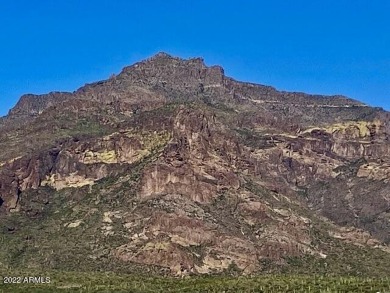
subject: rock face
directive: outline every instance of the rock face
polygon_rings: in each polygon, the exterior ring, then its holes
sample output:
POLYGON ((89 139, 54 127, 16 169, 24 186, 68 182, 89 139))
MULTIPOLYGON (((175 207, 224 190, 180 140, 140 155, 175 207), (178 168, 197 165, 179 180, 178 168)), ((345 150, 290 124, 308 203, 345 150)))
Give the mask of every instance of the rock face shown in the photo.
POLYGON ((240 182, 238 177, 234 172, 234 162, 240 154, 240 149, 238 144, 233 141, 223 139, 223 133, 216 133, 218 128, 212 117, 207 117, 204 113, 182 107, 178 112, 173 124, 173 140, 167 145, 161 158, 154 163, 148 168, 141 184, 140 198, 146 198, 160 194, 179 193, 187 197, 193 201, 201 203, 210 203, 212 199, 216 197, 221 190, 232 188, 236 190, 240 187, 240 182))
POLYGON ((272 87, 239 82, 225 76, 220 66, 207 67, 201 58, 185 60, 160 53, 153 57, 123 69, 121 73, 107 80, 87 85, 72 93, 53 93, 39 96, 25 95, 1 122, 0 191, 1 217, 5 223, 15 216, 28 219, 32 226, 23 226, 26 219, 5 228, 5 239, 13 243, 25 237, 24 231, 37 225, 54 239, 61 239, 68 246, 62 246, 53 240, 36 236, 35 242, 42 241, 41 256, 46 248, 56 247, 56 254, 41 260, 30 256, 27 248, 20 254, 33 265, 69 268, 68 260, 61 258, 73 247, 68 259, 98 266, 124 264, 145 269, 155 268, 175 275, 213 273, 236 270, 246 274, 270 270, 291 265, 288 260, 309 258, 337 263, 337 254, 350 244, 380 253, 383 264, 389 259, 390 227, 390 192, 388 184, 390 173, 389 113, 341 96, 328 97, 278 91, 272 87))
POLYGON ((129 132, 115 133, 108 136, 82 142, 71 140, 55 148, 30 156, 21 157, 11 161, 2 166, 0 175, 1 181, 0 189, 3 202, 3 208, 10 209, 17 209, 20 194, 24 191, 30 189, 36 189, 42 186, 50 186, 56 190, 71 187, 80 187, 86 185, 91 185, 96 181, 101 179, 124 171, 124 166, 130 165, 143 159, 150 154, 152 150, 160 148, 165 145, 169 137, 169 133, 164 132, 158 133, 149 133, 143 132, 135 133, 129 132))
POLYGON ((36 95, 28 94, 22 96, 17 104, 9 113, 10 116, 36 116, 42 113, 46 109, 56 104, 64 101, 71 97, 70 93, 53 92, 46 95, 36 95))

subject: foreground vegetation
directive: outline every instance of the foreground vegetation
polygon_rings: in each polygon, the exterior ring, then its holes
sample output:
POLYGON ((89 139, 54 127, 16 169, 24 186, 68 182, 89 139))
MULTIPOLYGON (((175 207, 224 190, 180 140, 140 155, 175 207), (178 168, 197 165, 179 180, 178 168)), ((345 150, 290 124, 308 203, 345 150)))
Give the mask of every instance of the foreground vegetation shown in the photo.
POLYGON ((50 277, 50 284, 3 284, 3 277, 1 281, 0 293, 16 292, 39 292, 43 293, 50 292, 114 292, 118 293, 123 292, 390 292, 390 278, 384 278, 380 279, 372 278, 344 277, 300 276, 272 275, 268 275, 253 277, 225 277, 221 276, 191 277, 181 279, 157 277, 155 278, 137 275, 116 274, 108 273, 88 273, 53 271, 44 273, 40 273, 29 271, 16 271, 8 272, 3 269, 1 271, 2 276, 35 276, 50 277))

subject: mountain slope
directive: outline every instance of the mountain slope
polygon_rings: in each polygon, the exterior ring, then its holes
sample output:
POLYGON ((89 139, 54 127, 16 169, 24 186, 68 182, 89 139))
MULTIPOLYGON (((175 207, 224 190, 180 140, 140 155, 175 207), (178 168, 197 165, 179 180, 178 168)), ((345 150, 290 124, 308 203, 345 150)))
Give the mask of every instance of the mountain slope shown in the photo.
POLYGON ((0 261, 3 265, 88 270, 150 271, 180 275, 239 271, 244 274, 275 271, 286 271, 378 275, 389 275, 390 199, 388 195, 389 163, 389 113, 341 96, 328 97, 278 91, 272 87, 239 82, 225 76, 220 66, 207 67, 201 58, 185 60, 160 53, 153 57, 123 69, 121 73, 107 80, 87 85, 72 93, 53 93, 39 96, 25 95, 1 123, 0 185, 2 234, 0 261))

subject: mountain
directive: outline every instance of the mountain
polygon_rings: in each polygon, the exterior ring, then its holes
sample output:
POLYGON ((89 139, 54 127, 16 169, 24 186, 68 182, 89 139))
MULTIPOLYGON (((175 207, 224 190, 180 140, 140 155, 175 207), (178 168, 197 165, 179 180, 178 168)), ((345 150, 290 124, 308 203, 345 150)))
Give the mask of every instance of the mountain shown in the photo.
POLYGON ((220 66, 206 66, 202 58, 185 60, 160 53, 152 57, 130 66, 106 80, 86 85, 72 93, 53 92, 45 95, 24 95, 13 109, 0 122, 0 210, 1 234, 0 266, 12 268, 24 267, 69 270, 143 272, 178 275, 220 273, 252 274, 266 272, 343 274, 385 276, 390 274, 390 184, 390 116, 388 112, 342 96, 325 96, 279 91, 273 87, 237 81, 226 76, 220 66))

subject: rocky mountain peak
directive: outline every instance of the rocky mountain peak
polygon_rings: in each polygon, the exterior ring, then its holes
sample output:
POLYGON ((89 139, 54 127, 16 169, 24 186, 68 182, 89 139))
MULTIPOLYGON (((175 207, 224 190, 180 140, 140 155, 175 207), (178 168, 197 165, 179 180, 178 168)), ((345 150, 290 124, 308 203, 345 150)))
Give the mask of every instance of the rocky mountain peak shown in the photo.
MULTIPOLYGON (((159 105, 163 101, 182 100, 191 101, 199 99, 206 100, 211 103, 218 103, 222 101, 232 103, 238 102, 263 104, 270 112, 281 111, 284 106, 292 109, 297 120, 303 120, 307 110, 312 118, 313 107, 342 108, 352 108, 347 111, 354 110, 360 111, 364 106, 369 113, 370 108, 363 104, 342 96, 332 96, 310 95, 302 93, 277 91, 274 87, 236 81, 231 78, 225 76, 223 68, 217 65, 213 66, 207 66, 202 58, 196 58, 184 59, 172 56, 162 51, 149 58, 124 68, 120 73, 108 79, 83 86, 73 93, 64 93, 54 92, 43 95, 24 95, 10 113, 8 117, 24 119, 28 117, 38 115, 48 108, 67 101, 71 103, 75 100, 85 100, 108 104, 116 103, 121 108, 131 112, 136 108, 144 107, 151 108, 155 104, 159 105)), ((339 115, 340 119, 352 119, 351 115, 347 112, 345 116, 339 115)))
POLYGON ((100 268, 132 268, 178 275, 223 273, 233 269, 243 274, 294 270, 315 268, 315 272, 350 274, 351 268, 357 273, 389 275, 390 252, 390 184, 390 117, 388 113, 340 96, 330 97, 278 91, 272 87, 236 81, 226 76, 220 66, 206 66, 202 58, 182 59, 160 53, 126 68, 121 73, 106 80, 86 85, 72 93, 53 92, 45 95, 24 95, 5 121, 0 121, 0 229, 2 242, 1 261, 6 266, 21 263, 30 267, 86 270, 100 268))
POLYGON ((152 57, 125 68, 118 77, 123 78, 141 79, 146 83, 160 84, 164 86, 168 84, 171 86, 197 87, 201 84, 220 84, 221 86, 224 78, 224 71, 222 67, 218 66, 214 66, 208 67, 204 62, 203 58, 196 58, 184 59, 172 56, 161 52, 152 57))
POLYGON ((206 66, 204 62, 204 59, 200 57, 196 57, 187 59, 176 57, 164 52, 160 52, 140 62, 141 63, 148 63, 152 65, 153 66, 168 65, 177 66, 180 64, 184 66, 196 66, 200 68, 205 68, 206 66))

